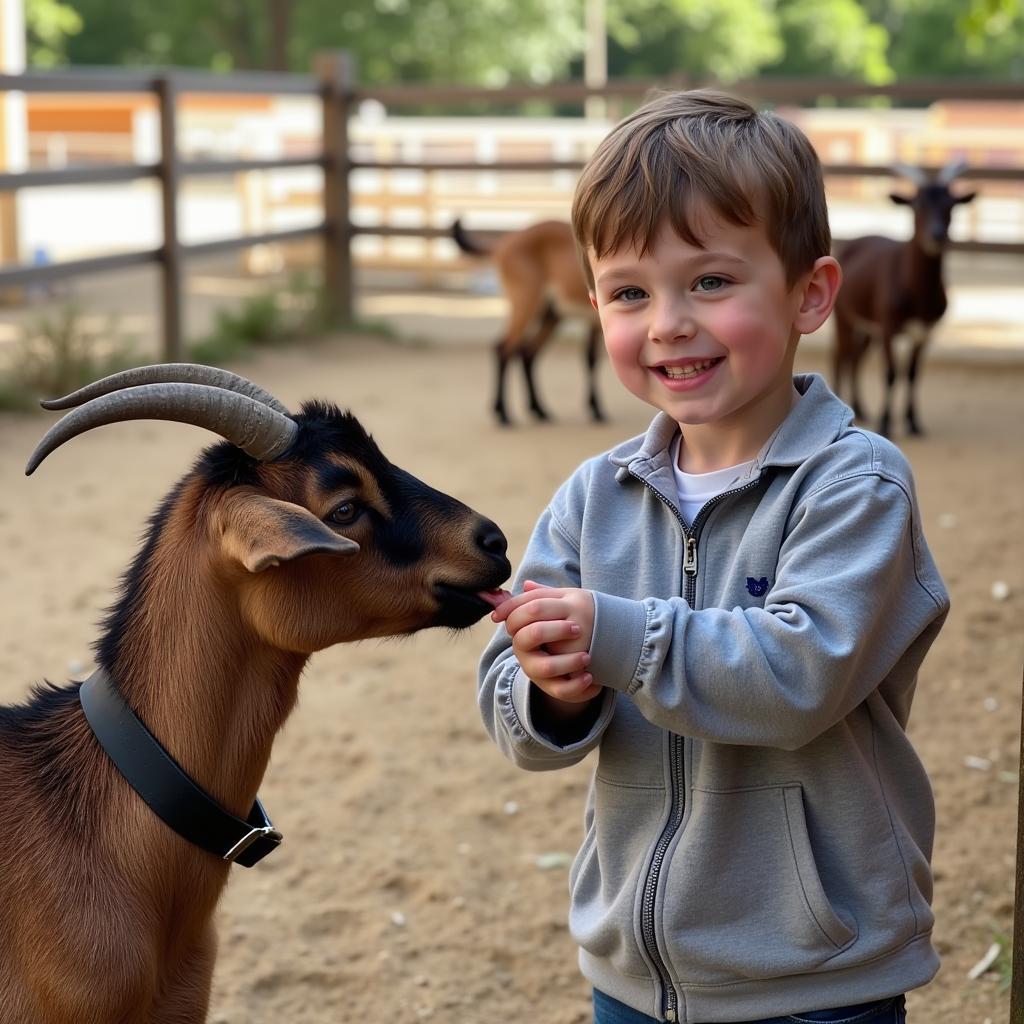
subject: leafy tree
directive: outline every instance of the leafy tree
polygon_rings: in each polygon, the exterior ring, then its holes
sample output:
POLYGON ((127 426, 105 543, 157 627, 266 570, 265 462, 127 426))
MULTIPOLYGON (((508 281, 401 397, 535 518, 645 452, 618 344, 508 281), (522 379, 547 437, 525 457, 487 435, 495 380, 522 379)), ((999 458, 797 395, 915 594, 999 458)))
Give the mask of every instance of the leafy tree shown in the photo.
POLYGON ((68 39, 83 30, 82 19, 75 9, 57 0, 26 0, 24 12, 27 38, 27 58, 29 66, 40 67, 53 67, 66 63, 68 39))
POLYGON ((609 0, 607 17, 609 40, 609 76, 647 76, 677 73, 687 73, 701 78, 710 77, 726 82, 756 73, 760 67, 779 58, 782 53, 782 41, 772 4, 763 0, 609 0))
POLYGON ((873 84, 884 84, 896 77, 887 59, 889 35, 885 27, 872 21, 864 7, 858 0, 780 0, 778 11, 784 47, 784 57, 765 71, 771 73, 790 75, 808 75, 851 78, 873 84))

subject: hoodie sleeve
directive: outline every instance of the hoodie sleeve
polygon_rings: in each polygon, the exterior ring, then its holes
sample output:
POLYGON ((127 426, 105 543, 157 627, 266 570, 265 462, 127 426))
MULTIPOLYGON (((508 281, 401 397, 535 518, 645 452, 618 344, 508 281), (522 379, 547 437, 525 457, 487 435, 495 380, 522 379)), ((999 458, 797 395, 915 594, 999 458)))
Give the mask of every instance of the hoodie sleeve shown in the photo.
POLYGON ((948 610, 948 599, 919 531, 911 484, 873 472, 832 479, 814 489, 795 507, 779 558, 775 581, 762 607, 691 609, 682 598, 633 600, 595 593, 596 614, 590 670, 597 682, 623 690, 648 720, 674 732, 711 741, 798 749, 840 721, 888 677, 912 693, 914 677, 948 610))
MULTIPOLYGON (((523 769, 539 771, 557 769, 577 763, 596 747, 612 716, 616 692, 607 688, 597 702, 596 714, 583 715, 579 720, 559 725, 556 731, 543 731, 536 715, 535 687, 519 666, 506 627, 502 623, 496 630, 480 661, 478 700, 485 727, 505 755, 523 769)), ((530 579, 554 587, 580 587, 579 547, 565 523, 573 520, 568 513, 570 492, 574 490, 575 477, 563 487, 537 523, 512 587, 513 594, 521 592, 524 579, 530 579)))

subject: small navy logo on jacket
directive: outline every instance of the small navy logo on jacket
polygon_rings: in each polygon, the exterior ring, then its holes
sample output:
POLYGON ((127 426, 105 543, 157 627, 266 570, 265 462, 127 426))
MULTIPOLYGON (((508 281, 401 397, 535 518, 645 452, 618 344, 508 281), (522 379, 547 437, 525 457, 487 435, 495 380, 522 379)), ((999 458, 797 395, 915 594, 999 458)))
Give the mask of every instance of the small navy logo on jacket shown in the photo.
POLYGON ((748 591, 752 596, 759 597, 767 593, 769 586, 769 582, 768 578, 763 576, 758 579, 751 577, 746 577, 746 587, 748 591))

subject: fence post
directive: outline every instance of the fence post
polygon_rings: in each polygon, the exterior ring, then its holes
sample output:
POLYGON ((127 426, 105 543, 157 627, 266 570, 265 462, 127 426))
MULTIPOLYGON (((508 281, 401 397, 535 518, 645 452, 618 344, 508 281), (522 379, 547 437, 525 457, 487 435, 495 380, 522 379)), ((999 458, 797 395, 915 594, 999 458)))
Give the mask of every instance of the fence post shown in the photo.
POLYGON ((354 315, 352 269, 350 210, 348 124, 356 75, 355 56, 347 51, 324 51, 314 56, 314 70, 322 85, 322 125, 325 162, 323 194, 325 227, 323 262, 323 289, 328 313, 333 321, 351 321, 354 315))
POLYGON ((161 258, 162 298, 162 334, 164 359, 169 362, 179 362, 185 359, 182 324, 182 254, 178 230, 177 204, 178 200, 179 166, 177 139, 177 92, 173 76, 168 74, 161 77, 156 84, 160 115, 161 156, 159 177, 161 184, 163 239, 161 258))

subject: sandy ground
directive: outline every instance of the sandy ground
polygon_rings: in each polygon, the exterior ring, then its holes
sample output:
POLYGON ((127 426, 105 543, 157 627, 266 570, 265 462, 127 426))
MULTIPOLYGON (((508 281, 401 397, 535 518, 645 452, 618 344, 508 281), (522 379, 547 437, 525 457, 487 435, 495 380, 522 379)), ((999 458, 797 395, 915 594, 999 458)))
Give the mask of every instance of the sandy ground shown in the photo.
MULTIPOLYGON (((222 1024, 435 1021, 465 1024, 505 1021, 581 1024, 589 1019, 589 1000, 565 926, 567 857, 580 841, 583 798, 592 764, 549 775, 520 772, 502 759, 483 731, 475 704, 475 664, 491 626, 483 624, 457 636, 434 631, 400 642, 354 644, 315 656, 302 683, 300 705, 279 737, 261 795, 287 839, 284 847, 254 870, 236 869, 219 913, 221 945, 210 1020, 222 1024)), ((928 538, 953 595, 954 611, 924 666, 910 730, 936 785, 939 817, 936 868, 937 940, 945 962, 936 981, 909 1001, 915 1024, 1006 1021, 1009 1001, 994 972, 969 981, 966 973, 1011 926, 1024 606, 1024 469, 1019 431, 1024 370, 933 365, 925 373, 922 414, 930 436, 903 444, 915 468, 928 538), (997 601, 991 589, 1002 580, 1010 597, 997 601)), ((603 372, 611 423, 598 428, 585 421, 578 353, 566 342, 545 354, 540 370, 543 391, 561 414, 556 424, 499 430, 485 412, 491 377, 487 351, 463 346, 403 346, 366 338, 344 338, 301 349, 265 353, 237 368, 291 403, 318 394, 352 407, 395 461, 496 519, 508 534, 513 560, 520 556, 533 521, 559 482, 585 457, 643 429, 649 416, 603 372)), ((21 475, 25 458, 51 420, 43 416, 0 416, 0 701, 18 701, 33 680, 84 677, 97 621, 135 548, 144 518, 205 442, 199 431, 179 425, 143 423, 96 430, 55 454, 31 480, 21 475)), ((820 369, 820 354, 805 354, 803 368, 820 369)))

